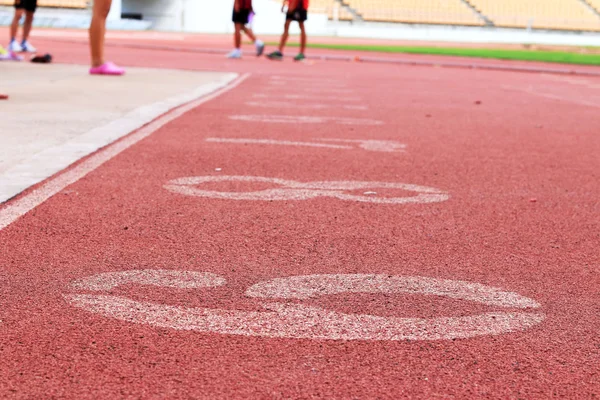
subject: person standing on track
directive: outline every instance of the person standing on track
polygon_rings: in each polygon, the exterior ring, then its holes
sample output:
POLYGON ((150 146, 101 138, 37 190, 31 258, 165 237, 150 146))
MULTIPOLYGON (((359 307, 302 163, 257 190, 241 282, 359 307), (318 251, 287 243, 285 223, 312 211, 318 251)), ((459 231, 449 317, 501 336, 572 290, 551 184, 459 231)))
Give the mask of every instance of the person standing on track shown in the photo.
POLYGON ((106 21, 112 4, 112 0, 95 0, 93 6, 92 18, 89 30, 89 34, 91 58, 91 63, 90 74, 95 75, 123 75, 125 70, 111 62, 105 62, 104 55, 104 50, 106 26, 106 21))
POLYGON ((286 15, 286 21, 284 27, 284 32, 281 38, 279 49, 269 54, 267 58, 274 60, 283 60, 283 51, 286 45, 289 35, 289 28, 292 21, 297 21, 299 25, 301 33, 300 40, 300 53, 293 59, 296 61, 301 61, 305 59, 305 53, 307 38, 304 23, 307 19, 307 16, 309 4, 309 0, 284 0, 282 8, 283 13, 287 4, 288 8, 286 15))
POLYGON ((257 39, 253 32, 253 30, 247 26, 254 14, 252 4, 252 0, 234 0, 234 7, 232 21, 235 27, 234 40, 234 48, 227 56, 228 58, 237 59, 241 58, 242 54, 241 45, 241 33, 243 32, 251 39, 255 46, 256 50, 256 54, 259 58, 263 53, 265 45, 261 40, 257 39))
POLYGON ((15 0, 15 12, 12 23, 10 27, 10 40, 8 50, 16 53, 19 52, 36 52, 36 49, 30 44, 28 40, 31 30, 34 18, 34 15, 37 8, 37 0, 15 0), (16 39, 20 21, 25 13, 25 20, 23 26, 23 33, 22 40, 19 44, 16 39))

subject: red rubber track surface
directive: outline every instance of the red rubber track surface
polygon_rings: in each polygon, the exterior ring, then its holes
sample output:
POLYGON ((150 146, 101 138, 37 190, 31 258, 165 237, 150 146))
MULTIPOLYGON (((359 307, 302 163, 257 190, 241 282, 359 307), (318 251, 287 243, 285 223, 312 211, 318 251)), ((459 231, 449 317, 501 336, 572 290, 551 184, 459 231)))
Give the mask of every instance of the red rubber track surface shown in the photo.
MULTIPOLYGON (((111 48, 113 60, 127 65, 251 72, 251 76, 238 87, 188 113, 122 153, 0 232, 0 398, 317 398, 548 398, 592 398, 600 393, 600 257, 599 80, 587 77, 583 83, 542 75, 331 62, 308 64, 278 63, 250 58, 239 63, 211 55, 111 48), (228 285, 213 289, 183 290, 128 286, 112 291, 135 299, 176 306, 260 310, 260 302, 243 296, 247 287, 265 280, 296 275, 353 273, 421 276, 475 282, 516 292, 540 302, 545 321, 525 331, 466 339, 427 341, 340 341, 262 338, 182 331, 109 319, 71 306, 63 298, 71 281, 99 273, 135 269, 164 269, 210 272, 226 277, 228 285), (162 189, 170 179, 205 175, 267 176, 304 182, 345 180, 403 182, 439 188, 451 194, 449 201, 430 204, 384 205, 321 198, 303 201, 259 202, 187 197, 162 189), (368 110, 329 109, 310 110, 247 106, 255 94, 300 93, 309 86, 299 78, 314 78, 316 91, 335 81, 343 84, 368 110), (322 138, 395 140, 407 145, 405 153, 206 142, 206 137, 257 138, 298 141, 322 138), (234 121, 228 117, 242 114, 291 115, 366 118, 383 121, 383 125, 285 124, 234 121), (274 89, 269 80, 274 74, 292 81, 274 89)), ((324 296, 307 302, 343 312, 414 317, 457 316, 480 312, 488 307, 440 297, 365 294, 324 296)), ((82 45, 57 43, 52 50, 62 61, 86 63, 87 50, 82 45)), ((250 188, 211 184, 214 190, 245 190, 250 188)), ((322 100, 317 102, 340 107, 345 100, 322 100)))

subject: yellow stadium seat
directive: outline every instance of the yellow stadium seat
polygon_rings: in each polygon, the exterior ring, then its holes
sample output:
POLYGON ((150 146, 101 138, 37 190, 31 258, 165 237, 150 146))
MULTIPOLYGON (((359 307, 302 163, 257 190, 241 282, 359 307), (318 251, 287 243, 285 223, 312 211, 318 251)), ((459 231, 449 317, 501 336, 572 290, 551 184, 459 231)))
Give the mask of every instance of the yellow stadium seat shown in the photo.
POLYGON ((484 25, 484 21, 471 9, 459 0, 345 0, 349 5, 359 12, 363 19, 369 21, 415 23, 438 24, 469 25, 484 25))
MULTIPOLYGON (((600 31, 600 17, 578 0, 469 0, 470 4, 497 26, 502 27, 575 30, 583 30, 600 31)), ((428 24, 467 25, 484 25, 485 21, 461 0, 343 0, 366 21, 383 22, 394 22, 428 24)), ((336 14, 333 10, 338 10, 337 14, 340 20, 352 20, 352 15, 341 7, 333 0, 311 0, 311 12, 327 13, 331 19, 336 14)), ((586 0, 594 7, 600 12, 600 0, 586 0)))
MULTIPOLYGON (((493 21, 496 26, 523 28, 528 27, 542 29, 585 30, 600 31, 600 17, 584 5, 578 0, 501 0, 469 0, 473 5, 485 15, 493 21)), ((591 0, 591 2, 600 2, 600 0, 591 0)))

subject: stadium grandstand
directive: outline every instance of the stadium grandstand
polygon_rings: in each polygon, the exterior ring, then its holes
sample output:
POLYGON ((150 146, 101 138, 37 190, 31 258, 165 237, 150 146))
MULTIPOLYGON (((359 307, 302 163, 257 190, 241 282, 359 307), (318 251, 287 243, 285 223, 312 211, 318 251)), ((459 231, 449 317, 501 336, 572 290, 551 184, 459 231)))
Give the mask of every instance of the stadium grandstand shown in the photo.
POLYGON ((332 20, 337 15, 339 20, 350 20, 359 19, 364 21, 377 22, 471 26, 492 26, 514 28, 552 29, 578 31, 600 31, 600 0, 342 0, 313 0, 313 9, 324 10, 332 20))
MULTIPOLYGON (((311 0, 311 13, 327 14, 329 20, 432 25, 468 26, 492 26, 490 27, 600 32, 600 0, 311 0)), ((39 0, 39 7, 74 9, 90 8, 92 0, 39 0)), ((0 0, 0 5, 14 5, 14 0, 0 0)), ((280 0, 271 0, 275 3, 280 3, 280 0)))

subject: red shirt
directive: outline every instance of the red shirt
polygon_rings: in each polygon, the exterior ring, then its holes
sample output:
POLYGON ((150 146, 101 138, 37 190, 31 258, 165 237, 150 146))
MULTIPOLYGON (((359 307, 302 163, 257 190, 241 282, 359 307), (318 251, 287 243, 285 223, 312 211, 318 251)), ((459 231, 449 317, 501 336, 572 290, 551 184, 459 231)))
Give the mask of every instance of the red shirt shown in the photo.
POLYGON ((309 0, 290 0, 290 9, 294 9, 301 8, 305 10, 308 10, 309 4, 309 0), (296 5, 296 7, 292 7, 295 5, 296 5))
POLYGON ((252 0, 236 0, 239 1, 241 11, 242 10, 251 10, 253 9, 252 4, 252 0))

